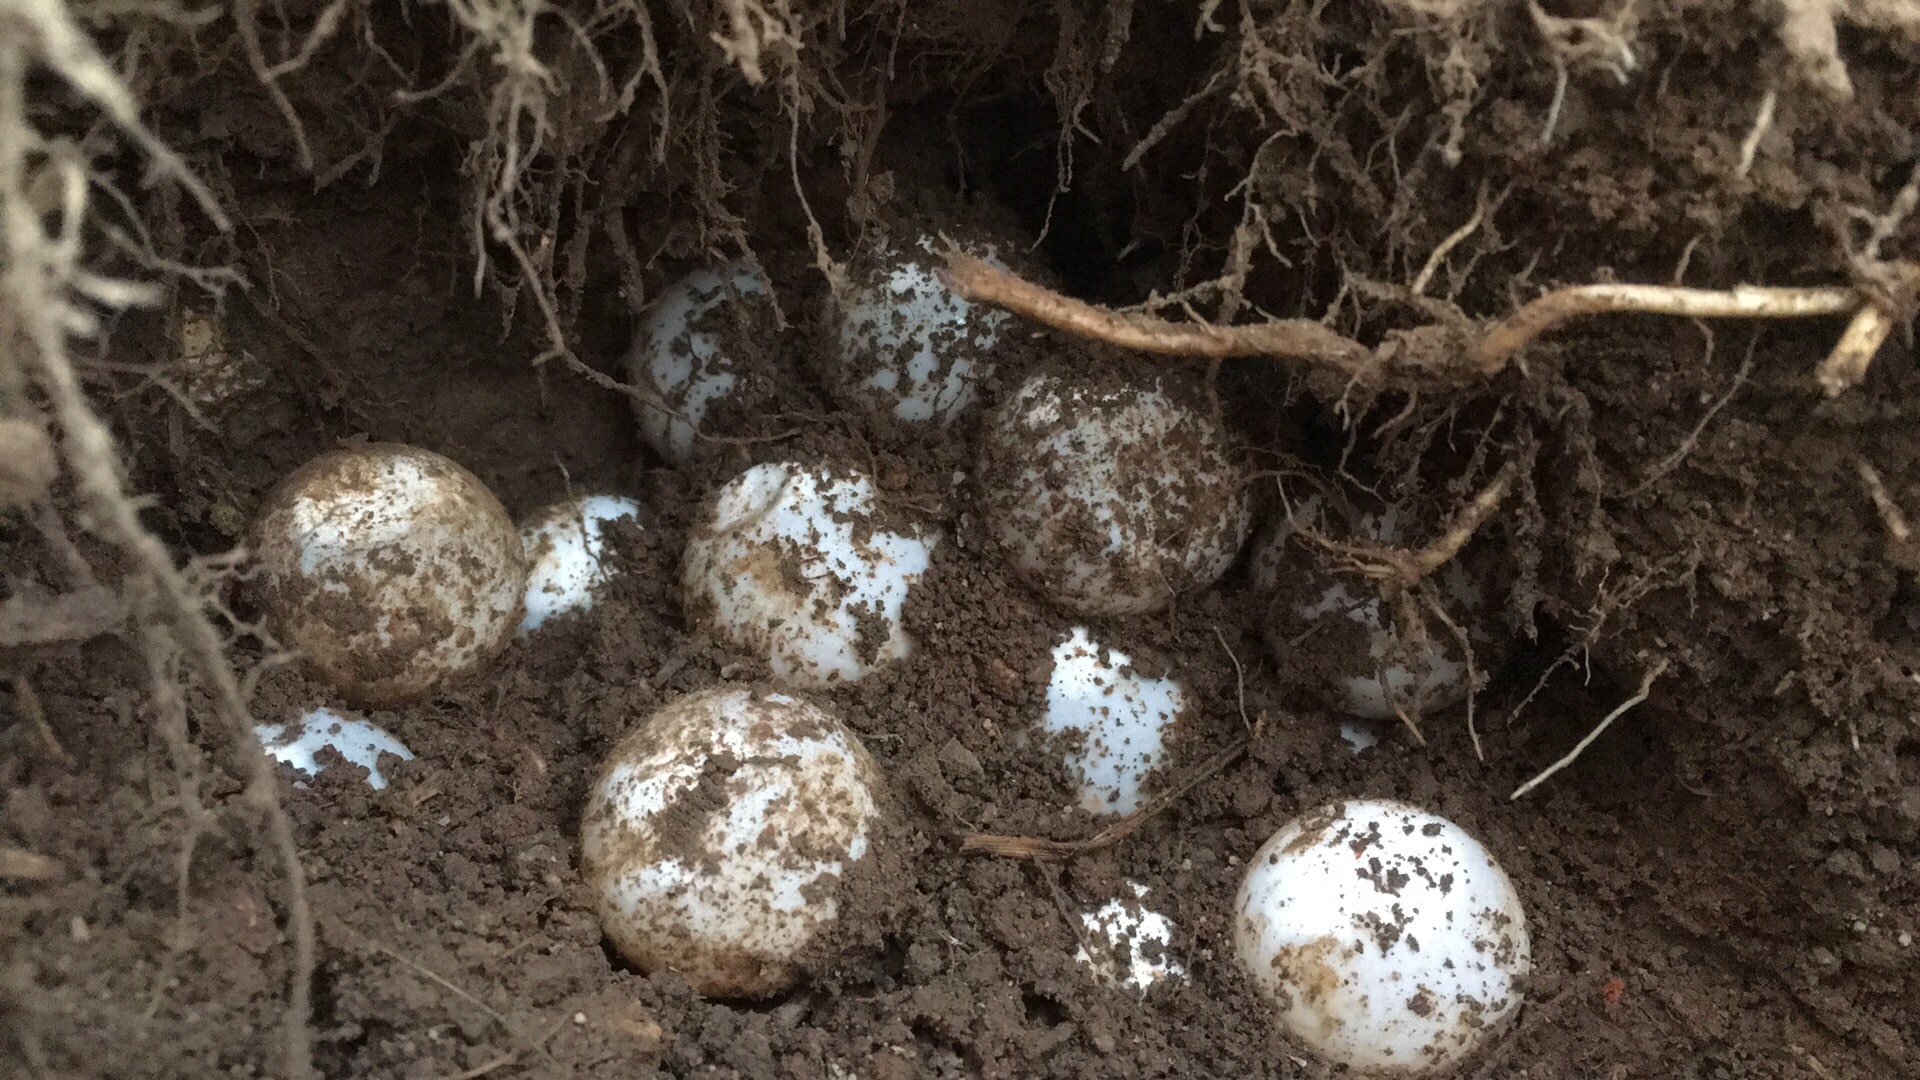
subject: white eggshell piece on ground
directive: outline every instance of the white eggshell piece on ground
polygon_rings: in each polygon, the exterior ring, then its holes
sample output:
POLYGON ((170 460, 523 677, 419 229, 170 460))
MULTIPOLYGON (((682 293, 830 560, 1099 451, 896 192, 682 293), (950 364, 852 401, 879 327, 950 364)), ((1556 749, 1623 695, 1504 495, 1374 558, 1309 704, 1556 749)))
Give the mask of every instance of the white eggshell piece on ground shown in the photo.
POLYGON ((1228 432, 1211 416, 1178 401, 1160 380, 1148 385, 1078 382, 1041 374, 1029 380, 996 411, 983 442, 980 478, 984 515, 1018 577, 1068 612, 1101 616, 1145 613, 1165 609, 1178 594, 1211 585, 1232 564, 1251 524, 1244 473, 1230 451, 1228 432))
POLYGON ((1167 917, 1144 907, 1147 888, 1136 883, 1128 883, 1132 897, 1111 899, 1097 911, 1082 914, 1083 945, 1076 956, 1100 981, 1143 993, 1162 979, 1183 977, 1186 969, 1170 955, 1174 927, 1167 917))
POLYGON ((367 782, 373 790, 385 789, 388 781, 378 766, 383 753, 408 761, 414 756, 406 746, 385 730, 360 717, 320 706, 307 712, 296 725, 266 724, 255 727, 255 735, 268 755, 302 773, 315 776, 324 767, 317 757, 323 749, 332 749, 349 763, 367 770, 367 782))
MULTIPOLYGON (((839 322, 837 344, 840 352, 833 378, 836 395, 886 409, 898 420, 910 423, 950 422, 976 401, 978 384, 993 374, 992 353, 1011 317, 999 309, 975 306, 949 290, 939 275, 933 238, 924 236, 909 252, 883 251, 876 264, 851 290, 839 322)), ((986 250, 976 252, 990 263, 1004 266, 986 250)))
POLYGON ((417 700, 450 678, 472 671, 491 659, 508 643, 521 614, 528 571, 521 539, 499 501, 470 471, 440 455, 408 445, 376 444, 328 453, 295 471, 268 497, 251 533, 260 566, 253 585, 275 636, 351 704, 377 707, 417 700))
POLYGON ((1326 1060, 1361 1069, 1413 1074, 1446 1067, 1464 1059, 1520 1007, 1530 966, 1530 943, 1520 900, 1507 876, 1480 843, 1447 819, 1392 801, 1356 800, 1320 808, 1283 826, 1254 855, 1235 902, 1236 953, 1248 974, 1275 1006, 1282 1025, 1291 1036, 1326 1060))
POLYGON ((859 680, 878 667, 908 657, 913 647, 900 615, 909 590, 926 571, 939 533, 911 526, 895 527, 879 510, 873 483, 861 472, 821 469, 792 462, 757 465, 722 487, 690 535, 683 565, 683 598, 694 623, 731 647, 764 658, 779 679, 814 688, 859 680))
POLYGON ((722 687, 679 698, 637 727, 614 748, 595 783, 582 823, 582 860, 604 932, 621 954, 645 971, 676 970, 703 996, 730 998, 764 997, 787 989, 802 975, 802 951, 838 919, 847 872, 868 853, 881 805, 881 778, 855 735, 829 713, 803 700, 760 690, 722 687))
POLYGON ((1048 687, 1044 727, 1048 732, 1079 736, 1066 758, 1067 769, 1080 782, 1080 806, 1095 814, 1128 814, 1139 806, 1143 780, 1162 764, 1164 735, 1185 710, 1184 689, 1172 678, 1148 678, 1133 671, 1128 655, 1095 644, 1084 627, 1076 627, 1052 652, 1054 664, 1048 687))
POLYGON ((1363 722, 1350 720, 1340 723, 1339 734, 1342 740, 1346 742, 1354 754, 1359 754, 1379 743, 1379 735, 1371 726, 1363 722))
POLYGON ((715 268, 695 270, 667 286, 645 314, 627 363, 631 379, 655 393, 671 412, 643 402, 636 405, 643 435, 656 452, 673 463, 684 463, 695 457, 697 433, 710 433, 706 420, 717 404, 742 389, 743 381, 753 378, 752 364, 764 363, 771 351, 767 337, 778 322, 771 290, 766 278, 746 263, 737 260, 715 268))
MULTIPOLYGON (((1472 689, 1466 655, 1453 629, 1424 613, 1424 642, 1403 634, 1375 589, 1361 578, 1339 570, 1336 556, 1308 538, 1295 538, 1301 524, 1324 533, 1329 529, 1318 498, 1306 500, 1259 544, 1253 561, 1256 585, 1273 598, 1268 634, 1280 663, 1307 674, 1331 705, 1354 717, 1371 720, 1396 719, 1403 711, 1414 717, 1463 702, 1472 689)), ((1467 628, 1477 650, 1492 650, 1474 623, 1485 604, 1486 590, 1458 558, 1441 567, 1434 575, 1457 623, 1467 628)), ((1329 539, 1390 546, 1401 543, 1400 515, 1392 509, 1360 515, 1350 535, 1333 535, 1329 539)))
POLYGON ((605 557, 604 533, 607 523, 624 518, 639 523, 644 515, 638 501, 620 496, 600 495, 561 501, 538 513, 521 526, 520 533, 529 565, 524 615, 518 629, 522 636, 540 628, 549 618, 591 608, 595 589, 619 572, 605 557))

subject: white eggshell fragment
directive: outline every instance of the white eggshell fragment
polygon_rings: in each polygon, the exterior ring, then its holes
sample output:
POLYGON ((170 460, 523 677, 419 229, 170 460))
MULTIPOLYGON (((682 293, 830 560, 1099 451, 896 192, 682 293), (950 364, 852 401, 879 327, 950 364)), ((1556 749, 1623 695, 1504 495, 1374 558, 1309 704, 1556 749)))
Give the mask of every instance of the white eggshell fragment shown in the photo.
POLYGON ((1079 381, 1043 374, 1030 379, 996 411, 983 442, 980 484, 985 519, 1021 579, 1061 607, 1077 614, 1101 616, 1146 613, 1166 608, 1178 594, 1208 586, 1229 568, 1246 537, 1251 518, 1243 471, 1230 451, 1228 432, 1211 414, 1184 402, 1164 378, 1143 385, 1116 381, 1079 381))
POLYGON ((378 766, 383 753, 407 761, 415 756, 406 746, 385 730, 358 716, 320 706, 307 712, 297 725, 267 724, 255 726, 255 734, 265 752, 276 760, 310 776, 319 773, 324 767, 317 757, 322 750, 332 749, 349 763, 368 770, 367 784, 374 790, 385 789, 388 781, 378 766))
POLYGON ((1186 969, 1170 955, 1174 927, 1167 917, 1144 907, 1147 888, 1136 883, 1129 883, 1131 897, 1111 899, 1096 912, 1082 913, 1083 944, 1076 957, 1099 981, 1143 993, 1162 979, 1183 977, 1186 969))
POLYGON ((251 533, 258 564, 255 592, 279 643, 297 652, 313 672, 354 705, 382 707, 419 699, 450 678, 475 670, 505 648, 521 615, 527 572, 522 542, 500 502, 470 471, 440 455, 408 445, 374 444, 325 454, 292 473, 267 499, 251 533))
POLYGON ((1531 966, 1529 940, 1522 906, 1509 878, 1480 843, 1447 819, 1393 801, 1355 800, 1319 808, 1284 825, 1254 855, 1236 900, 1234 929, 1237 954, 1248 975, 1276 1007, 1285 1031, 1324 1059, 1359 1069, 1409 1074, 1439 1069, 1464 1059, 1520 1007, 1531 966))
MULTIPOLYGON (((1011 317, 1001 309, 974 306, 951 291, 940 278, 934 237, 922 236, 905 251, 886 245, 853 283, 838 322, 838 353, 829 381, 835 396, 848 405, 877 409, 909 424, 949 423, 974 403, 978 384, 994 372, 992 353, 1011 317)), ((974 254, 1002 267, 990 246, 975 245, 974 254)))
POLYGON ((1094 814, 1128 814, 1140 804, 1142 781, 1163 762, 1163 735, 1180 717, 1185 707, 1184 691, 1175 679, 1143 677, 1132 669, 1130 656, 1094 643, 1085 627, 1074 627, 1067 639, 1054 648, 1044 728, 1051 733, 1077 736, 1066 758, 1067 770, 1080 781, 1080 806, 1094 814))
POLYGON ((702 995, 725 998, 761 998, 789 988, 804 974, 804 953, 840 916, 849 872, 877 839, 883 797, 881 776, 860 741, 832 715, 803 700, 765 691, 723 687, 679 698, 638 726, 613 749, 601 771, 582 821, 582 865, 605 934, 620 954, 645 971, 676 970, 702 995))
POLYGON ((882 513, 871 480, 857 471, 825 469, 788 462, 757 465, 721 488, 687 541, 682 580, 684 602, 694 624, 734 648, 765 658, 778 679, 816 688, 860 680, 876 668, 908 656, 913 645, 902 625, 902 609, 909 590, 925 572, 940 535, 882 513))
MULTIPOLYGON (((1331 706, 1357 718, 1377 720, 1412 717, 1457 705, 1472 691, 1467 653, 1457 633, 1423 606, 1414 607, 1422 622, 1418 633, 1406 633, 1373 585, 1343 564, 1343 557, 1298 532, 1303 524, 1333 541, 1390 547, 1405 542, 1397 509, 1330 520, 1318 499, 1303 501, 1291 518, 1263 538, 1253 561, 1256 584, 1269 599, 1267 637, 1280 663, 1301 677, 1331 706)), ((1497 659, 1499 648, 1480 628, 1487 592, 1479 566, 1457 557, 1431 575, 1453 621, 1467 633, 1481 672, 1497 659)))
POLYGON ((524 636, 541 627, 549 618, 591 608, 595 590, 618 573, 618 568, 605 558, 604 532, 608 523, 625 518, 640 523, 644 513, 638 501, 620 496, 601 495, 560 501, 535 515, 521 526, 520 534, 529 565, 524 615, 517 631, 524 636))
POLYGON ((698 433, 715 434, 715 427, 729 427, 716 414, 725 407, 733 419, 756 406, 766 393, 760 384, 780 319, 767 278, 742 260, 715 268, 696 270, 667 286, 645 314, 627 361, 631 379, 657 396, 659 402, 635 404, 643 435, 652 448, 671 463, 686 463, 700 450, 698 433))

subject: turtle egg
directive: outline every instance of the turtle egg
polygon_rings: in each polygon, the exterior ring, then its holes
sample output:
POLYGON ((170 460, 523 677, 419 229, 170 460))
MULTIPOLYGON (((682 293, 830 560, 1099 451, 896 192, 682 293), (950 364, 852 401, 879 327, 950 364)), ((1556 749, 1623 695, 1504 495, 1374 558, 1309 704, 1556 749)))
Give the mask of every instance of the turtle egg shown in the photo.
POLYGON ((265 724, 256 726, 255 734, 265 752, 274 759, 310 776, 323 770, 317 756, 323 749, 332 749, 349 763, 367 770, 367 782, 374 791, 384 789, 388 782, 378 766, 383 753, 406 761, 414 758, 412 752, 390 733, 358 716, 324 707, 309 710, 297 725, 265 724))
POLYGON ((656 394, 659 403, 635 403, 642 432, 649 445, 669 462, 684 463, 696 456, 698 434, 732 429, 771 393, 762 380, 780 318, 767 278, 742 260, 694 271, 667 286, 644 317, 627 363, 632 381, 656 394))
POLYGON ((1355 800, 1319 808, 1282 826, 1254 855, 1235 902, 1234 934, 1237 956, 1257 987, 1273 1003, 1285 1032, 1327 1060, 1365 1070, 1417 1073, 1452 1065, 1469 1054, 1519 1008, 1530 967, 1530 945, 1520 900, 1507 876, 1481 844, 1451 821, 1393 801, 1355 800))
MULTIPOLYGON (((850 289, 837 325, 836 353, 828 377, 835 396, 851 406, 870 408, 911 424, 948 423, 974 403, 978 384, 993 373, 992 353, 1011 318, 1001 310, 975 306, 950 291, 939 276, 933 236, 922 236, 907 252, 885 245, 850 289)), ((989 246, 971 252, 1003 267, 989 246)))
POLYGON ((939 535, 892 519, 878 507, 873 482, 857 471, 816 468, 790 462, 757 465, 721 488, 691 533, 683 565, 683 599, 693 622, 730 646, 766 659, 777 678, 812 688, 857 681, 881 665, 907 657, 913 646, 902 625, 902 610, 908 591, 925 572, 939 535))
POLYGON ((1148 889, 1136 883, 1129 883, 1131 897, 1110 899, 1100 910, 1082 914, 1083 944, 1076 957, 1101 982, 1143 993, 1164 978, 1185 976, 1184 967, 1170 956, 1173 926, 1168 918, 1143 906, 1148 889))
MULTIPOLYGON (((1262 541, 1253 561, 1255 583, 1268 598, 1267 639, 1280 664, 1299 675, 1332 707, 1358 718, 1373 720, 1414 717, 1460 703, 1472 690, 1466 652, 1456 632, 1422 606, 1414 608, 1421 621, 1420 634, 1405 633, 1396 618, 1401 612, 1386 607, 1374 586, 1354 572, 1342 572, 1340 556, 1298 531, 1301 524, 1325 533, 1327 517, 1316 498, 1305 501, 1262 541)), ((1487 596, 1480 565, 1456 557, 1432 575, 1452 619, 1469 635, 1481 671, 1498 654, 1497 644, 1480 629, 1487 596)), ((1390 547, 1403 542, 1399 512, 1391 507, 1383 512, 1352 515, 1353 525, 1328 538, 1390 547)))
POLYGON ((1214 417, 1181 401, 1164 378, 1147 385, 1075 381, 1052 375, 1033 376, 999 408, 983 441, 980 481, 986 520, 1019 578, 1061 607, 1076 614, 1100 616, 1151 612, 1166 608, 1177 594, 1210 585, 1230 566, 1247 534, 1251 515, 1242 470, 1229 450, 1228 433, 1214 417))
POLYGON ((638 523, 644 514, 639 503, 631 498, 602 495, 561 501, 538 513, 521 526, 520 535, 529 565, 524 616, 518 628, 522 636, 540 628, 549 618, 592 607, 595 589, 619 571, 603 559, 606 523, 624 518, 638 523))
POLYGON ((521 540, 500 502, 472 473, 441 455, 407 445, 373 444, 324 454, 287 477, 267 499, 251 531, 259 568, 254 583, 274 635, 353 705, 383 707, 422 698, 447 679, 477 669, 506 646, 520 617, 528 573, 521 540))
POLYGON ((1046 731, 1079 737, 1067 757, 1068 770, 1080 780, 1080 805, 1091 813, 1128 814, 1138 807, 1142 782, 1163 761, 1163 735, 1185 709, 1185 695, 1179 683, 1169 678, 1148 678, 1133 671, 1128 655, 1095 644, 1084 627, 1074 627, 1067 639, 1052 650, 1054 665, 1047 692, 1046 731))
POLYGON ((645 971, 676 970, 704 997, 757 998, 780 993, 800 980, 811 947, 836 923, 845 897, 848 875, 877 839, 884 797, 881 777, 866 750, 842 722, 813 704, 780 694, 742 688, 718 688, 683 697, 662 708, 616 745, 599 774, 582 821, 582 865, 605 934, 620 954, 645 971))

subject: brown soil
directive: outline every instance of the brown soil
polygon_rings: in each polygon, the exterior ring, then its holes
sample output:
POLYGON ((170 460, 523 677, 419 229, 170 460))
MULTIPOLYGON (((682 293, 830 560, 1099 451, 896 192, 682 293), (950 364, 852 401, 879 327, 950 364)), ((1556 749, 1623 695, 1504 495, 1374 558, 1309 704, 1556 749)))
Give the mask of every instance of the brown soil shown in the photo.
MULTIPOLYGON (((248 223, 236 256, 255 287, 230 293, 219 319, 229 351, 268 371, 236 404, 191 415, 165 388, 110 368, 90 373, 157 531, 183 553, 223 551, 288 472, 344 440, 407 441, 455 458, 522 516, 573 490, 632 493, 654 518, 613 538, 625 571, 597 605, 420 704, 368 714, 416 751, 375 794, 346 766, 304 782, 282 769, 320 939, 311 1021, 316 1069, 326 1077, 1318 1077, 1327 1071, 1276 1032, 1225 937, 1242 861, 1291 816, 1341 796, 1394 797, 1451 817, 1483 840, 1515 879, 1530 918, 1535 971, 1526 1007, 1463 1076, 1810 1078, 1920 1075, 1920 584, 1892 564, 1854 461, 1868 459, 1911 512, 1920 513, 1920 368, 1898 332, 1859 388, 1826 401, 1808 378, 1841 326, 1610 318, 1558 331, 1497 381, 1449 393, 1366 393, 1254 360, 1224 364, 1214 384, 1272 511, 1273 475, 1365 484, 1447 514, 1512 459, 1526 476, 1476 544, 1503 553, 1513 586, 1496 622, 1512 643, 1477 703, 1478 757, 1459 708, 1424 717, 1425 747, 1396 730, 1356 756, 1302 674, 1274 664, 1247 561, 1162 615, 1090 621, 1096 640, 1183 680, 1193 705, 1173 737, 1171 780, 1253 730, 1249 750, 1125 841, 1056 865, 959 853, 970 832, 1076 839, 1099 830, 1034 732, 1053 644, 1073 624, 1011 578, 978 517, 973 423, 923 437, 838 408, 817 377, 829 298, 794 190, 782 98, 682 80, 692 57, 737 80, 707 36, 661 25, 688 146, 642 169, 647 131, 608 134, 595 197, 621 198, 640 277, 599 250, 569 279, 571 345, 593 369, 620 377, 635 290, 658 289, 705 244, 744 237, 769 272, 790 327, 769 359, 782 400, 687 468, 665 468, 642 447, 629 401, 536 356, 545 333, 525 290, 475 289, 459 148, 485 126, 476 101, 453 96, 402 122, 379 173, 314 188, 252 76, 213 54, 159 109, 248 223), (673 696, 767 672, 686 630, 677 584, 681 544, 705 494, 749 463, 790 457, 867 469, 897 508, 948 530, 907 617, 920 646, 910 663, 825 694, 872 750, 908 822, 897 907, 867 911, 845 950, 796 993, 752 1005, 701 1000, 676 975, 633 971, 606 948, 578 872, 578 821, 602 756, 627 730, 673 696), (1079 920, 1135 881, 1174 923, 1186 979, 1140 996, 1098 985, 1075 960, 1079 920), (1650 698, 1529 797, 1507 795, 1564 753, 1664 660, 1650 698), (708 126, 739 135, 712 157, 708 126)), ((1225 272, 1207 315, 1323 315, 1370 340, 1426 321, 1499 316, 1546 284, 1613 278, 1709 285, 1845 281, 1844 206, 1882 211, 1920 152, 1919 46, 1897 34, 1842 33, 1854 96, 1845 102, 1791 81, 1750 172, 1733 166, 1782 49, 1771 23, 1730 2, 1649 14, 1629 85, 1576 69, 1553 146, 1539 145, 1555 70, 1523 14, 1412 3, 1254 6, 1246 24, 1195 38, 1190 5, 1142 5, 1120 34, 1069 5, 933 4, 866 18, 814 63, 896 72, 884 138, 843 146, 809 126, 799 173, 830 250, 850 252, 875 216, 983 202, 1049 239, 1032 257, 1077 296, 1127 304, 1225 272), (1488 191, 1506 198, 1419 297, 1399 288, 1488 191), (1236 63, 1260 74, 1204 98, 1133 171, 1121 161, 1163 115, 1236 63), (1072 189, 1056 200, 1058 96, 1079 104, 1072 189), (1402 34, 1385 11, 1466 11, 1402 34), (1228 195, 1244 179, 1264 209, 1249 230, 1228 195), (1440 164, 1450 118, 1462 117, 1458 165, 1440 164)), ((104 591, 60 598, 60 556, 19 513, 0 518, 0 627, 10 726, 1 737, 0 1075, 72 1077, 277 1076, 290 957, 280 869, 250 832, 220 751, 200 765, 156 725, 148 664, 104 591)), ((290 81, 320 158, 342 159, 392 88, 347 34, 290 81)), ((1022 324, 976 419, 1039 363, 1108 365, 1108 353, 1022 324)), ((253 693, 261 723, 332 698, 290 665, 273 665, 253 693)), ((102 353, 125 364, 168 360, 165 319, 125 317, 102 353)), ((45 468, 6 471, 3 499, 36 497, 45 468)), ((1888 236, 1881 257, 1920 255, 1920 225, 1888 236)), ((194 739, 221 744, 193 689, 194 739)), ((114 557, 79 541, 109 587, 114 557)), ((1555 15, 1606 15, 1613 5, 1566 3, 1555 15)))

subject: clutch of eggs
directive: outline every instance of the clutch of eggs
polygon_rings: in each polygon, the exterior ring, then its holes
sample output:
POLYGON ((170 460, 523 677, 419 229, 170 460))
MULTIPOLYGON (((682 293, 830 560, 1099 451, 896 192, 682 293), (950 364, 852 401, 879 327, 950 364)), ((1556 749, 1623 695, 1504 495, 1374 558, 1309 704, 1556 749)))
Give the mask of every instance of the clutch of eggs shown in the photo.
POLYGON ((629 377, 657 400, 635 403, 642 433, 649 445, 670 463, 686 463, 703 450, 700 434, 728 434, 747 415, 769 402, 773 390, 767 375, 776 352, 780 314, 765 275, 742 260, 694 271, 668 285, 645 313, 626 361, 629 377))
POLYGON ((1454 1065, 1475 1050, 1520 1008, 1531 967, 1529 936, 1520 900, 1508 877, 1484 846, 1451 821, 1391 800, 1352 800, 1319 808, 1284 825, 1253 856, 1235 902, 1233 929, 1237 956, 1289 1035, 1326 1060, 1367 1072, 1424 1073, 1454 1065))
POLYGON ((521 539, 497 498, 471 472, 439 454, 403 444, 372 444, 324 454, 289 475, 267 498, 250 534, 259 569, 253 581, 255 595, 276 638, 351 704, 381 708, 419 699, 450 678, 472 671, 505 648, 521 615, 528 570, 521 539))
POLYGON ((860 471, 782 462, 756 465, 718 490, 689 536, 682 568, 682 595, 691 621, 719 641, 767 661, 776 678, 811 689, 857 681, 878 667, 907 657, 914 646, 901 623, 907 592, 925 572, 940 534, 883 511, 871 480, 860 471))
POLYGON ((857 737, 833 715, 799 698, 749 688, 723 687, 678 698, 635 727, 609 754, 592 791, 581 825, 582 870, 594 897, 603 932, 620 954, 645 971, 673 970, 683 975, 698 994, 721 998, 760 998, 789 989, 805 972, 805 954, 839 919, 850 872, 883 836, 884 787, 879 771, 857 737))
MULTIPOLYGON (((1299 502, 1259 543, 1252 559, 1256 586, 1267 600, 1266 636, 1278 662, 1332 707, 1360 719, 1381 720, 1449 708, 1470 694, 1468 655, 1459 635, 1422 604, 1414 608, 1421 622, 1416 633, 1398 623, 1399 610, 1388 608, 1373 584, 1343 564, 1343 557, 1308 535, 1308 531, 1336 542, 1387 547, 1408 544, 1402 509, 1391 507, 1373 511, 1329 510, 1329 502, 1316 496, 1299 502)), ((1472 550, 1444 564, 1429 578, 1450 617, 1472 643, 1477 668, 1483 672, 1499 657, 1499 643, 1484 631, 1490 570, 1472 550)))
POLYGON ((1162 611, 1179 594, 1211 585, 1232 564, 1245 539, 1251 520, 1245 476, 1223 424, 1170 375, 1139 382, 1110 377, 1083 378, 1043 373, 1030 378, 991 416, 982 445, 979 473, 982 515, 1020 580, 1066 611, 1093 617, 1162 611))

